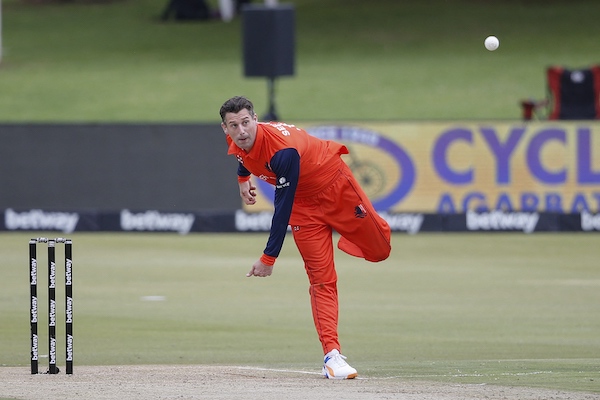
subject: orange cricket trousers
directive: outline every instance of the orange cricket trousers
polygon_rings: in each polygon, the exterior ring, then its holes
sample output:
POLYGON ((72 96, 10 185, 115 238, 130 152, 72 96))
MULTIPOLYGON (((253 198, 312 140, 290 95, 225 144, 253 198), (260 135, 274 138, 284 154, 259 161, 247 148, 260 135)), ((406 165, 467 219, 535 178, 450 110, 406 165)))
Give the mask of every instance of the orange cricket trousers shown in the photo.
POLYGON ((337 231, 341 236, 338 247, 349 254, 360 257, 372 262, 382 261, 388 257, 391 250, 389 224, 378 215, 346 164, 342 162, 337 177, 330 186, 314 196, 295 198, 290 223, 295 242, 303 259, 310 284, 309 290, 314 323, 325 354, 334 349, 341 350, 338 335, 338 308, 337 275, 335 268, 332 234, 333 230, 337 231))

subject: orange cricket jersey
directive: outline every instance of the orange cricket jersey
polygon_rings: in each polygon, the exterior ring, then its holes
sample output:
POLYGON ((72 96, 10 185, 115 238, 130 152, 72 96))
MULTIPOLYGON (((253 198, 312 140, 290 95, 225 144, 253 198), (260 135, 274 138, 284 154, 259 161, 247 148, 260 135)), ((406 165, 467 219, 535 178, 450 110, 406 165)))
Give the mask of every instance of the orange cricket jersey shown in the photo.
POLYGON ((276 185, 276 176, 271 169, 269 164, 273 156, 280 150, 290 148, 296 149, 300 157, 300 173, 295 197, 307 197, 318 193, 333 181, 338 171, 337 167, 342 161, 339 155, 348 153, 347 148, 342 144, 317 138, 309 134, 304 130, 292 125, 276 122, 264 123, 260 121, 257 125, 257 132, 255 142, 252 148, 248 153, 239 147, 227 136, 229 146, 228 155, 235 155, 240 163, 254 175, 271 184, 276 185))

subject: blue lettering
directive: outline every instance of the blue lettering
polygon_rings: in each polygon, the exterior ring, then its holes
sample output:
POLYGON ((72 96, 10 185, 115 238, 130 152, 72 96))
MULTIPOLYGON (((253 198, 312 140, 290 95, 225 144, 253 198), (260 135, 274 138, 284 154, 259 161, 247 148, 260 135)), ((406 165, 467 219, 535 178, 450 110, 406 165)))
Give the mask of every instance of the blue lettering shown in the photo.
POLYGON ((574 198, 573 203, 571 209, 571 213, 579 213, 583 211, 590 211, 588 204, 585 197, 582 193, 577 193, 574 198))
MULTIPOLYGON (((563 213, 566 200, 561 193, 552 192, 539 194, 531 192, 522 192, 520 195, 520 208, 515 209, 510 193, 500 193, 497 199, 493 210, 508 212, 520 211, 525 212, 538 212, 536 211, 548 212, 563 213)), ((455 200, 450 193, 443 193, 440 198, 437 210, 439 214, 452 214, 458 212, 466 212, 470 210, 478 212, 489 212, 488 203, 492 201, 482 192, 467 192, 462 199, 462 210, 456 210, 455 200)), ((600 192, 595 192, 590 194, 580 193, 574 194, 570 213, 580 213, 584 211, 591 212, 600 212, 600 192), (590 201, 595 202, 595 207, 590 207, 590 201)))
POLYGON ((518 143, 525 132, 525 128, 513 128, 510 133, 508 138, 504 144, 500 142, 494 129, 482 127, 481 130, 483 136, 496 159, 496 182, 499 184, 506 184, 510 183, 510 159, 518 143))
POLYGON ((509 196, 507 193, 501 193, 499 197, 495 208, 496 210, 509 211, 513 211, 513 207, 509 196))
POLYGON ((456 212, 455 206, 452 198, 450 194, 448 193, 444 193, 441 197, 438 207, 437 206, 438 213, 446 213, 451 214, 456 212))
POLYGON ((459 184, 467 184, 473 182, 473 169, 470 168, 462 172, 454 170, 448 165, 448 149, 454 141, 461 140, 472 143, 473 139, 471 130, 458 128, 442 133, 434 145, 432 157, 433 157, 433 164, 437 172, 439 177, 450 183, 459 184))
POLYGON ((547 193, 545 197, 546 206, 545 209, 546 212, 557 212, 561 213, 563 212, 562 201, 561 195, 558 193, 547 193))
POLYGON ((521 194, 521 211, 530 212, 536 211, 538 209, 539 203, 539 198, 535 193, 525 192, 521 194))
POLYGON ((591 139, 591 133, 589 128, 578 128, 577 133, 578 140, 577 153, 578 173, 577 182, 583 184, 600 184, 600 171, 592 171, 591 139))
POLYGON ((464 211, 471 210, 478 212, 482 212, 489 211, 489 209, 486 202, 486 198, 484 194, 480 192, 473 192, 469 193, 464 197, 462 206, 464 211), (470 202, 474 202, 473 206, 470 202))
POLYGON ((551 172, 545 169, 541 161, 541 151, 546 142, 552 140, 556 140, 564 144, 566 143, 566 133, 564 130, 556 129, 546 129, 548 130, 543 130, 534 136, 530 142, 527 151, 527 163, 532 175, 542 182, 550 184, 557 184, 566 182, 567 173, 565 168, 557 172, 551 172))

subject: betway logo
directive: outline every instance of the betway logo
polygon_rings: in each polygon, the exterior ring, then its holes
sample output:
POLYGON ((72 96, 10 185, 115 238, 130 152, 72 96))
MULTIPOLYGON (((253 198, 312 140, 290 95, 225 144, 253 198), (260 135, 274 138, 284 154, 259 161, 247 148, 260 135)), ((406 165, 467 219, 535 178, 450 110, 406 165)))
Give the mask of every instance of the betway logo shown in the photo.
POLYGON ((66 346, 66 361, 69 362, 73 361, 73 336, 70 334, 67 335, 66 346))
POLYGON ((595 215, 590 213, 584 210, 581 214, 581 227, 583 231, 591 231, 596 230, 600 231, 600 214, 595 215))
POLYGON ((31 299, 31 311, 30 309, 31 315, 31 323, 37 323, 38 321, 38 301, 36 296, 32 296, 31 299))
POLYGON ((38 336, 37 334, 33 334, 32 337, 32 341, 31 352, 32 356, 31 357, 31 361, 38 361, 38 336))
POLYGON ((128 231, 173 231, 181 234, 185 234, 189 233, 195 220, 195 216, 192 214, 168 213, 160 213, 157 211, 148 211, 141 213, 133 213, 128 210, 122 210, 120 216, 120 221, 121 229, 128 231))
MULTIPOLYGON (((248 231, 269 231, 272 223, 273 213, 265 211, 256 213, 247 213, 242 210, 237 210, 235 216, 235 222, 236 230, 241 232, 248 231)), ((424 218, 423 214, 389 214, 381 211, 380 216, 386 220, 393 231, 405 231, 411 234, 415 234, 420 231, 424 218)))
POLYGON ((235 216, 235 224, 236 230, 241 232, 248 231, 269 231, 271 227, 272 218, 274 213, 265 211, 257 213, 247 213, 242 210, 237 210, 235 216))
POLYGON ((467 230, 494 230, 498 231, 507 230, 521 230, 526 233, 531 233, 535 230, 539 217, 539 213, 513 212, 509 212, 495 211, 487 213, 477 213, 469 210, 466 215, 467 230))
POLYGON ((11 230, 50 230, 61 231, 65 233, 72 233, 75 229, 80 216, 76 213, 54 212, 47 212, 37 209, 18 213, 11 209, 6 209, 4 217, 6 229, 11 230))
POLYGON ((419 232, 421 228, 424 218, 423 214, 413 214, 407 213, 393 214, 389 214, 385 212, 379 212, 381 217, 386 220, 392 231, 404 231, 410 234, 415 234, 419 232))

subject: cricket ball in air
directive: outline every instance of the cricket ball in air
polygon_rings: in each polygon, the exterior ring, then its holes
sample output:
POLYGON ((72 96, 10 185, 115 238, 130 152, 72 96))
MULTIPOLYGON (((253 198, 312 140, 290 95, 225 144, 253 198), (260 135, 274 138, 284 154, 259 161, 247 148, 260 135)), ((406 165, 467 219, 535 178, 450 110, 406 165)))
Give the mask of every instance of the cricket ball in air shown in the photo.
POLYGON ((496 50, 499 46, 499 41, 497 37, 493 36, 489 36, 485 39, 484 44, 487 50, 492 51, 496 50))

